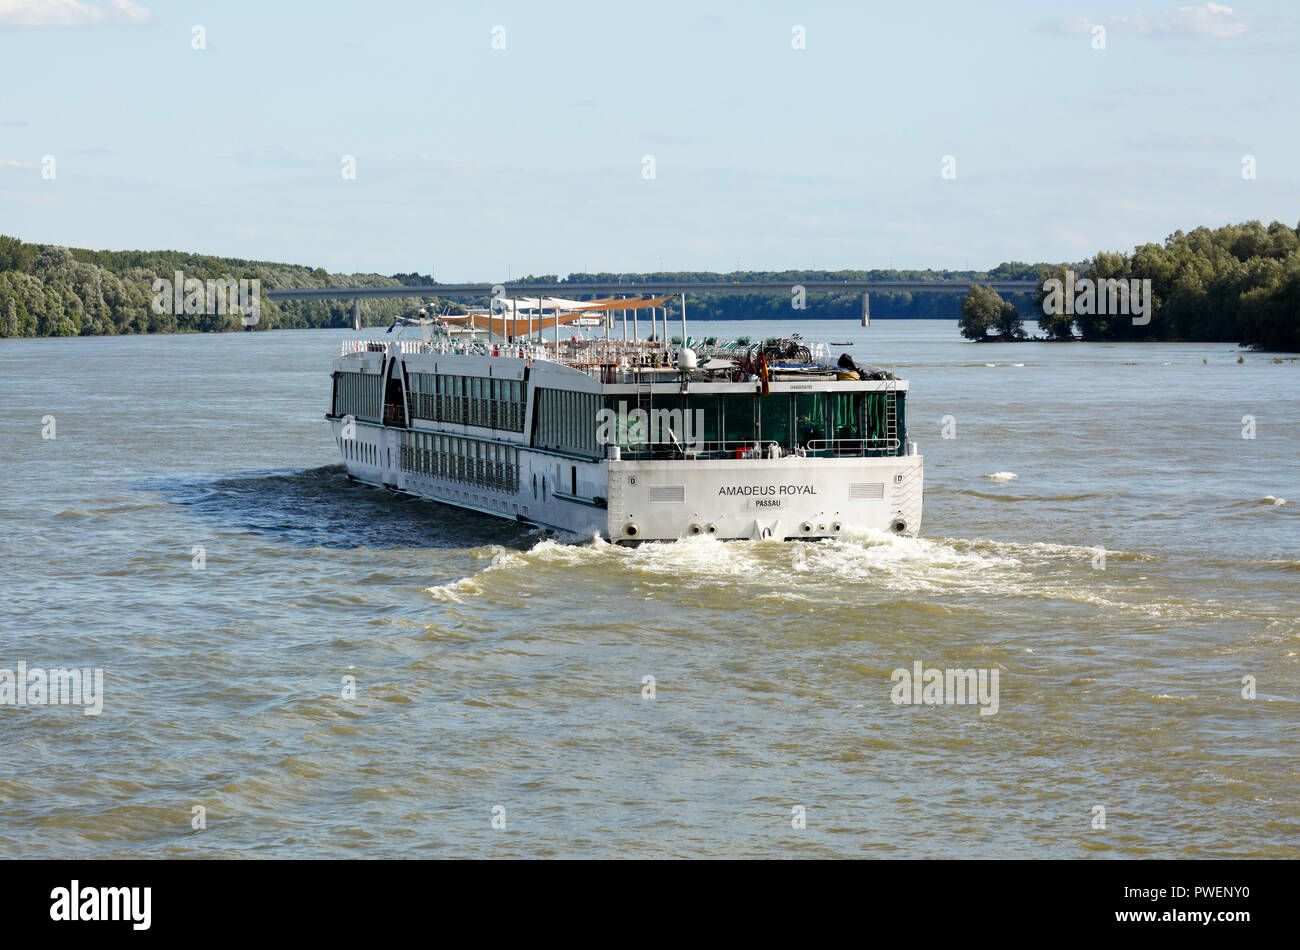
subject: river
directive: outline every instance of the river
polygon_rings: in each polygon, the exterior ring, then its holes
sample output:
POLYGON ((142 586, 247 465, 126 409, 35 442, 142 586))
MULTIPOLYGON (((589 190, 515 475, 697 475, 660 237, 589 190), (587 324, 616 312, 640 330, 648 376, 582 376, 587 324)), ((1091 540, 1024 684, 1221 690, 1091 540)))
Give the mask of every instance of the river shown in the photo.
MULTIPOLYGON (((348 483, 325 420, 331 360, 350 330, 0 341, 1 668, 101 668, 105 679, 99 716, 72 706, 0 706, 7 769, 0 777, 0 854, 29 856, 1122 857, 1300 857, 1300 450, 1300 364, 1219 344, 965 344, 950 321, 877 321, 872 327, 806 320, 797 329, 910 379, 907 432, 927 458, 922 538, 865 535, 816 543, 686 541, 629 548, 563 537, 348 483), (998 670, 997 714, 973 705, 894 704, 891 673, 923 667, 998 670)), ((691 334, 768 336, 786 329, 766 324, 693 324, 691 334)))

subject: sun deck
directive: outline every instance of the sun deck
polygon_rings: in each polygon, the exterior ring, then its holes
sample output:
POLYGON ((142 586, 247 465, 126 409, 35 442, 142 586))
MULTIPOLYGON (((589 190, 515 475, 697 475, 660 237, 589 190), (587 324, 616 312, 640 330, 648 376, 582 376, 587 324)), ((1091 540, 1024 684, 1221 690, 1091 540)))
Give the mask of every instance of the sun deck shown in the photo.
MULTIPOLYGON (((730 341, 717 343, 687 339, 685 346, 676 341, 666 345, 647 340, 635 341, 573 338, 558 342, 522 342, 494 343, 437 338, 430 339, 350 340, 342 342, 340 357, 356 354, 449 355, 550 362, 581 371, 604 382, 710 380, 754 376, 764 344, 730 341), (680 366, 684 349, 695 356, 689 371, 680 366)), ((809 357, 798 361, 774 358, 763 367, 771 379, 821 379, 845 381, 843 369, 833 363, 829 345, 824 343, 805 344, 809 357)), ((892 373, 875 366, 858 367, 861 378, 880 380, 897 379, 892 373)))

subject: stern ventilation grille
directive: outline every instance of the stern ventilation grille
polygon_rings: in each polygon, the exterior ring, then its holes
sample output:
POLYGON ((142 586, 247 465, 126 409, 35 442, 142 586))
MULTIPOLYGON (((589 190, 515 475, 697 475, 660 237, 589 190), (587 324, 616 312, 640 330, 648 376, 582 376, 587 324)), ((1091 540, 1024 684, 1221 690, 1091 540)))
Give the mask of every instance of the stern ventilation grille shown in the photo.
POLYGON ((655 503, 684 503, 684 485, 661 485, 659 486, 647 486, 648 502, 655 503))
POLYGON ((884 483, 851 483, 849 487, 849 497, 852 500, 871 499, 880 499, 884 497, 884 483))

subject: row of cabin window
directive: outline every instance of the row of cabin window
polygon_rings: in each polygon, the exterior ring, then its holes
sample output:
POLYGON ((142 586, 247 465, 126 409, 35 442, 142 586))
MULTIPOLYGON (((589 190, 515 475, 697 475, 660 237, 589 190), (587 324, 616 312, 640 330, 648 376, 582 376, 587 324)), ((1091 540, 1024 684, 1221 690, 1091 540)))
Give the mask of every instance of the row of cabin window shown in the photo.
POLYGON ((342 438, 340 442, 341 452, 346 459, 364 462, 368 464, 377 464, 377 446, 372 445, 348 438, 342 438))
POLYGON ((355 418, 373 422, 380 421, 382 409, 382 383, 380 375, 349 372, 340 372, 335 376, 334 416, 350 415, 355 418))
POLYGON ((438 374, 413 373, 408 375, 410 390, 408 394, 414 417, 427 420, 521 432, 524 428, 526 393, 526 384, 519 380, 438 374))
POLYGON ((402 449, 401 466, 407 472, 457 481, 505 492, 516 492, 518 488, 518 450, 510 446, 455 436, 411 432, 407 434, 402 449))
POLYGON ((534 431, 534 444, 538 447, 584 455, 601 456, 604 448, 597 443, 598 415, 602 401, 599 394, 544 388, 539 388, 534 431))

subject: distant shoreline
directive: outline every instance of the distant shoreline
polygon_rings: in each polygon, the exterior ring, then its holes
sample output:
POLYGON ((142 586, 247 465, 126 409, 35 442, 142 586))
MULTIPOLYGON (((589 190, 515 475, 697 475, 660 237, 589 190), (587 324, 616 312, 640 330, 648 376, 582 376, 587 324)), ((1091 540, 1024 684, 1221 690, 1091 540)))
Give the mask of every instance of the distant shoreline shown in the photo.
MULTIPOLYGON (((522 276, 509 284, 543 284, 577 296, 591 296, 590 285, 697 284, 702 281, 728 285, 725 292, 696 293, 687 303, 688 318, 720 323, 773 321, 795 328, 817 320, 856 322, 862 316, 864 295, 856 290, 840 292, 811 282, 938 282, 968 286, 964 301, 956 287, 952 293, 870 291, 872 320, 952 321, 978 342, 1226 342, 1264 352, 1300 352, 1300 231, 1276 221, 1267 226, 1254 222, 1175 232, 1162 243, 1141 244, 1131 253, 1103 252, 1090 261, 1060 264, 1011 262, 983 271, 869 269, 702 272, 594 273, 522 276), (1016 291, 1003 298, 991 286, 1003 282, 1067 286, 1064 310, 1044 312, 1051 295, 1016 291), (1137 293, 1140 324, 1110 316, 1092 290, 1103 287, 1122 304, 1114 313, 1128 315, 1129 294, 1137 293), (1003 340, 1031 320, 1043 334, 1003 340), (766 290, 740 289, 747 281, 761 284, 766 290), (771 289, 789 282, 790 294, 771 289)), ((244 316, 221 304, 220 286, 237 282, 252 288, 257 333, 266 329, 349 328, 357 307, 362 324, 381 328, 421 307, 460 315, 467 306, 487 306, 488 295, 462 301, 421 295, 346 299, 270 299, 265 293, 279 289, 311 291, 377 287, 400 292, 416 288, 437 289, 431 274, 338 274, 304 266, 166 251, 104 251, 31 243, 0 234, 0 339, 239 331, 244 316)))

